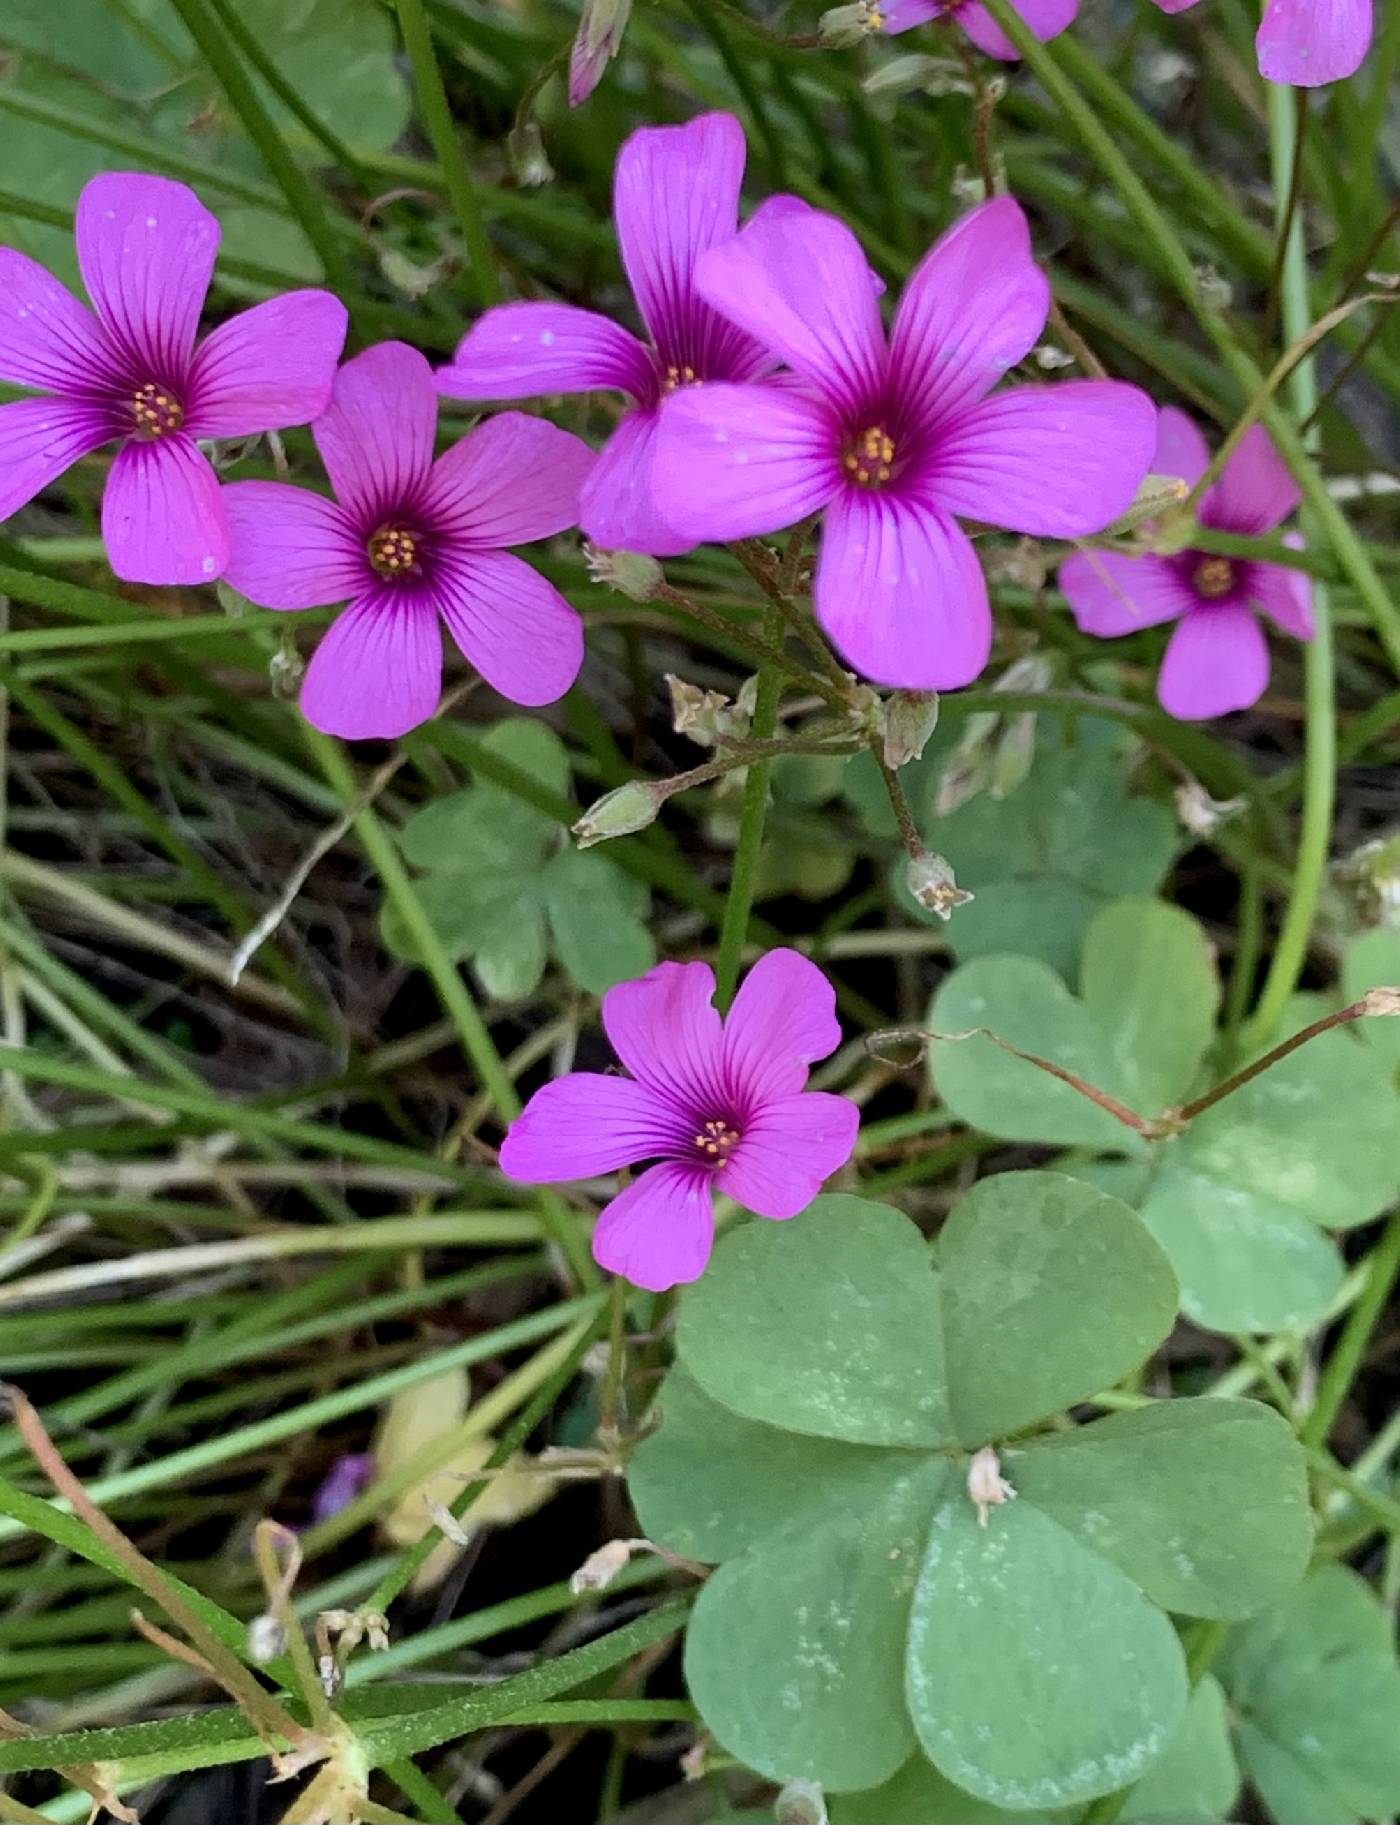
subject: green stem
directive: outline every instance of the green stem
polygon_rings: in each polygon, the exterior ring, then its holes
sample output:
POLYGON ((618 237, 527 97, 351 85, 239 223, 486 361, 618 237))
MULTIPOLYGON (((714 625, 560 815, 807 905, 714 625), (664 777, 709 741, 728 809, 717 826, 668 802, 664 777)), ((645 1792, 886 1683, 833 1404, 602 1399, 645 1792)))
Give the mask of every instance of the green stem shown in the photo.
MULTIPOLYGON (((728 1010, 736 988, 742 948, 748 931, 766 818, 772 759, 752 762, 745 780, 738 841, 716 957, 716 1003, 722 1014, 728 1010)), ((760 672, 750 736, 758 743, 773 738, 780 687, 776 668, 766 667, 760 672)), ((776 625, 770 629, 775 640, 781 636, 776 625)), ((770 611, 771 621, 777 620, 776 611, 770 611)))
POLYGON ((1307 1448, 1324 1446, 1360 1367, 1369 1342, 1400 1271, 1400 1214, 1393 1215, 1368 1261, 1365 1284, 1328 1359, 1318 1387, 1315 1401, 1300 1430, 1300 1440, 1307 1448))
POLYGON ((486 307, 499 301, 500 291, 493 251, 486 233, 466 159, 454 124, 434 47, 423 0, 395 0, 399 21, 425 126, 439 164, 463 235, 478 302, 486 307))

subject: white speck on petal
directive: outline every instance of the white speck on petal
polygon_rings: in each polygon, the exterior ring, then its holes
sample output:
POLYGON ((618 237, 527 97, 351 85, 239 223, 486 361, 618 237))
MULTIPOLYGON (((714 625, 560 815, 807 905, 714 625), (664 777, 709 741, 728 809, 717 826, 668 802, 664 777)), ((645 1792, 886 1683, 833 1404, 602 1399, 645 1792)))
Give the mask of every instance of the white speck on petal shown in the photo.
POLYGON ((148 229, 154 229, 157 225, 157 218, 153 216, 148 216, 145 220, 145 224, 148 229))
POLYGON ((545 330, 540 333, 539 340, 542 345, 548 347, 553 345, 555 341, 555 333, 550 330, 545 330))
POLYGON ((202 561, 202 570, 204 574, 209 575, 213 574, 217 567, 217 560, 211 555, 204 557, 202 561))

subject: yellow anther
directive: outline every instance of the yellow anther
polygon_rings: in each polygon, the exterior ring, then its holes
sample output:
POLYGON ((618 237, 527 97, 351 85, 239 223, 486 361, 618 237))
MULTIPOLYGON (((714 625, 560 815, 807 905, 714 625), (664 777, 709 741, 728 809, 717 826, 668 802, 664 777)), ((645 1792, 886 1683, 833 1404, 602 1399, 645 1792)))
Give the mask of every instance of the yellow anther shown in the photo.
POLYGON ((879 486, 891 479, 896 447, 895 441, 882 426, 874 425, 866 428, 851 440, 842 457, 843 468, 858 486, 869 488, 879 486))
POLYGON ((153 382, 148 382, 134 391, 130 403, 134 434, 140 441, 151 441, 179 429, 183 422, 183 408, 180 402, 153 382))
POLYGON ((418 568, 419 552, 418 535, 404 528, 384 527, 377 531, 368 542, 367 553, 372 566, 381 576, 396 577, 409 573, 418 568))

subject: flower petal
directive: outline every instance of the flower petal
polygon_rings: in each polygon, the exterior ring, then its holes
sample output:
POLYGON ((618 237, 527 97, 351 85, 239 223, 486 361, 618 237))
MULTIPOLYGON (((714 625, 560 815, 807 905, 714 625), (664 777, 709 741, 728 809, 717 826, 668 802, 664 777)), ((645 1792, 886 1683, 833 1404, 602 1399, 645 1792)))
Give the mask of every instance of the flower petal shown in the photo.
POLYGON ((705 1170, 667 1161, 649 1168, 602 1209, 593 1232, 592 1251, 597 1264, 644 1289, 657 1293, 700 1278, 713 1247, 713 1204, 709 1177, 705 1170))
POLYGON ((696 540, 677 531, 662 513, 656 494, 656 462, 663 409, 636 407, 623 415, 601 452, 582 490, 580 500, 579 523, 586 537, 603 549, 643 552, 660 557, 679 555, 692 549, 696 540))
POLYGON ((1050 300, 1049 282, 1032 258, 1028 225, 1021 207, 1010 197, 998 197, 969 212, 935 243, 909 278, 896 312, 891 340, 892 389, 911 415, 928 424, 947 418, 983 395, 1029 352, 1044 327, 1050 300))
POLYGON ((0 406, 0 520, 5 520, 82 457, 111 439, 109 416, 99 408, 83 403, 45 397, 20 400, 0 406))
POLYGON ((503 412, 478 425, 433 464, 424 501, 430 519, 457 543, 477 548, 498 549, 549 537, 577 524, 580 490, 596 459, 582 440, 541 419, 516 412, 503 412))
POLYGON ((1281 565, 1256 561, 1248 566, 1244 594, 1247 604, 1267 616, 1281 631, 1305 642, 1314 639, 1315 629, 1311 598, 1311 583, 1306 573, 1281 565))
POLYGON ((630 1079, 595 1073, 575 1073, 549 1081, 536 1091, 509 1129, 500 1148, 500 1168, 507 1177, 522 1183, 539 1184, 590 1178, 641 1160, 663 1155, 691 1141, 673 1106, 659 1099, 649 1087, 630 1079))
POLYGON ((778 948, 769 951, 749 970, 724 1021, 724 1069, 740 1108, 799 1094, 806 1082, 809 1064, 834 1052, 841 1042, 841 1029, 835 1013, 835 993, 829 980, 813 962, 792 949, 778 948))
POLYGON ((224 573, 230 551, 229 527, 219 485, 208 462, 190 438, 179 432, 148 443, 127 440, 118 452, 106 482, 101 511, 102 532, 113 571, 126 581, 167 585, 209 583, 224 573))
MULTIPOLYGON (((1004 61, 1018 61, 1020 52, 978 0, 968 0, 957 10, 956 19, 974 45, 988 56, 1004 61)), ((1072 23, 1078 12, 1078 0, 1015 0, 1015 9, 1035 36, 1044 43, 1053 39, 1072 23)))
POLYGON ((103 173, 90 180, 80 194, 75 221, 76 250, 84 284, 107 334, 133 369, 138 383, 152 381, 180 387, 185 378, 220 238, 219 223, 185 184, 147 174, 103 173))
POLYGON ((1373 0, 1269 0, 1255 41, 1261 75, 1271 82, 1301 87, 1315 87, 1348 77, 1358 69, 1370 46, 1373 30, 1373 0))
POLYGON ((535 706, 556 701, 573 684, 582 663, 584 641, 581 619, 554 587, 523 561, 505 552, 473 550, 440 562, 434 569, 432 595, 458 649, 492 687, 516 704, 535 706))
POLYGON ((356 599, 331 623, 312 657, 301 689, 300 706, 309 723, 323 732, 351 740, 397 737, 429 719, 437 708, 441 679, 441 638, 435 608, 422 592, 387 584, 356 599))
POLYGON ((265 608, 298 610, 345 601, 369 585, 370 575, 363 546, 342 507, 305 489, 278 483, 252 481, 229 484, 221 490, 231 534, 231 553, 224 577, 229 586, 265 608))
POLYGON ((1198 0, 1153 0, 1154 4, 1166 14, 1175 14, 1187 10, 1198 3, 1198 0))
POLYGON ((786 1220, 810 1205, 827 1178, 849 1160, 854 1149, 860 1122, 859 1108, 843 1096, 810 1091, 768 1103, 745 1125, 742 1137, 717 1175, 719 1189, 744 1207, 769 1218, 786 1220))
POLYGON ((309 289, 285 293, 243 312, 216 328, 197 350, 190 377, 184 428, 196 437, 236 437, 311 423, 327 409, 349 318, 343 303, 324 290, 309 289))
POLYGON ((942 427, 926 472, 941 504, 951 512, 1035 537, 1074 538, 1100 531, 1127 510, 1149 468, 1157 438, 1157 415, 1148 397, 1135 387, 1116 381, 1071 381, 1048 386, 1017 387, 982 400, 942 427))
POLYGON ((97 319, 41 265, 19 251, 0 247, 0 378, 11 384, 80 395, 108 388, 120 382, 120 360, 97 319))
POLYGON ((1158 411, 1157 440, 1151 467, 1152 473, 1182 478, 1190 488, 1195 486, 1209 465, 1209 451, 1203 435, 1193 420, 1178 408, 1167 406, 1158 411))
POLYGON ((710 248, 724 244, 735 236, 746 152, 743 130, 732 114, 711 112, 681 126, 642 128, 630 135, 619 153, 614 177, 614 214, 622 260, 645 324, 665 366, 690 367, 701 380, 746 380, 772 364, 764 346, 716 314, 694 289, 696 261, 710 248))
POLYGON ((1156 556, 1132 557, 1108 551, 1087 551, 1074 554, 1059 568, 1058 583, 1082 632, 1101 637, 1116 638, 1189 614, 1197 607, 1198 599, 1174 564, 1156 556))
POLYGON ((1259 535, 1276 527, 1296 509, 1301 494, 1265 428, 1256 424, 1248 429, 1227 462, 1218 481, 1201 502, 1200 519, 1204 525, 1249 535, 1259 535))
POLYGON ((702 1104, 720 1115, 727 1113, 723 1065, 721 1018, 714 1005, 715 979, 709 964, 664 962, 634 981, 620 984, 604 993, 601 1006, 604 1029, 615 1052, 631 1075, 698 1113, 702 1104))
POLYGON ((658 387, 653 359, 636 338, 606 317, 568 305, 533 301, 499 306, 484 312, 460 343, 451 362, 435 372, 438 392, 465 400, 516 399, 606 389, 619 390, 646 402, 655 399, 658 387))
POLYGON ((945 13, 944 0, 887 0, 886 4, 879 6, 880 30, 889 35, 897 35, 940 16, 945 13))
POLYGON ((1264 692, 1269 679, 1269 657, 1266 639, 1253 613, 1241 604, 1199 608, 1179 621, 1168 644, 1157 687, 1158 699, 1169 714, 1183 720, 1202 720, 1252 706, 1264 692))
POLYGON ((661 413, 654 469, 654 494, 660 511, 694 542, 761 535, 787 527, 822 508, 843 484, 838 457, 838 431, 826 406, 793 390, 774 385, 715 385, 674 394, 661 413))
POLYGON ((705 253, 696 266, 696 288, 714 307, 810 381, 842 412, 855 411, 879 399, 889 362, 870 268, 856 237, 844 223, 791 197, 776 197, 764 203, 734 239, 705 253))
POLYGON ((409 502, 425 484, 432 464, 438 402, 430 367, 422 355, 402 342, 378 343, 344 364, 335 376, 331 404, 313 426, 313 436, 338 499, 373 531, 372 520, 409 502))
POLYGON ((849 663, 872 682, 909 689, 951 689, 970 683, 983 670, 990 652, 992 626, 985 581, 970 540, 936 503, 859 492, 846 489, 826 512, 814 594, 817 619, 849 663))

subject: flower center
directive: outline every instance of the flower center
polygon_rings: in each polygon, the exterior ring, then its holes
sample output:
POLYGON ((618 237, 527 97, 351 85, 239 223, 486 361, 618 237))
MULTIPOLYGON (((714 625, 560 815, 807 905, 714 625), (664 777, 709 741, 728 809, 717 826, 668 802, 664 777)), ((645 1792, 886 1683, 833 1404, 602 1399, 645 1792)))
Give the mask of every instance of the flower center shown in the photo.
POLYGON ((1195 567, 1192 577, 1192 586, 1199 596, 1208 600, 1219 600, 1230 594, 1234 590, 1236 583, 1235 567, 1231 560, 1218 556, 1202 557, 1195 567))
POLYGON ((134 423, 134 437, 140 441, 154 441, 181 428, 184 418, 184 409, 179 400, 155 382, 147 382, 131 395, 130 407, 134 423))
POLYGON ((419 569, 421 554, 421 535, 403 527, 389 526, 378 529, 368 541, 367 552, 371 566, 380 575, 387 578, 403 577, 419 569))
POLYGON ((693 1135, 693 1144, 704 1161, 711 1164, 722 1164, 740 1139, 740 1133, 725 1120, 716 1118, 705 1122, 702 1130, 693 1135))
POLYGON ((863 488, 877 488, 890 480, 896 449, 895 442, 881 426, 868 427, 849 441, 842 455, 842 465, 852 482, 863 488))
POLYGON ((669 394, 686 387, 698 386, 703 383, 693 367, 687 364, 682 366, 668 365, 662 385, 663 392, 669 394))

